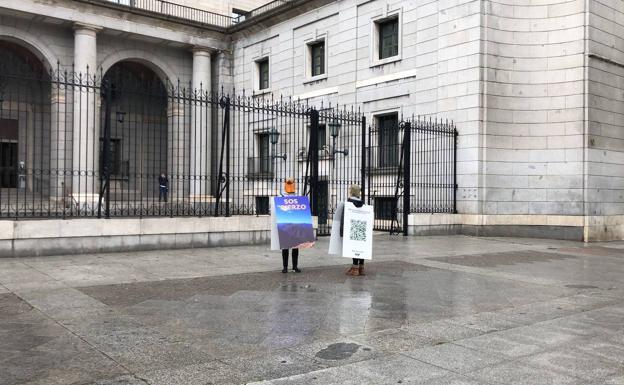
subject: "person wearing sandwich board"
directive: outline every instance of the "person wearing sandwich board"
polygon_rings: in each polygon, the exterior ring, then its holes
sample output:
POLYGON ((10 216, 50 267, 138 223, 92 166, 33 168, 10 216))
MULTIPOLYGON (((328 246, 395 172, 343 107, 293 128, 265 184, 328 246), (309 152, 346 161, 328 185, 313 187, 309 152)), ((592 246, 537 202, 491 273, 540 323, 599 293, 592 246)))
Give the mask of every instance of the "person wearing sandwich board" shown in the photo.
POLYGON ((346 275, 355 276, 365 275, 364 268, 364 259, 372 259, 372 232, 374 217, 373 207, 365 204, 361 198, 361 190, 359 185, 351 185, 349 191, 349 196, 346 202, 340 203, 334 215, 330 240, 329 254, 335 255, 339 255, 346 258, 352 258, 353 265, 347 270, 346 275))
POLYGON ((288 268, 289 250, 292 249, 292 270, 297 273, 301 272, 298 266, 299 248, 308 248, 314 246, 315 238, 310 210, 310 206, 308 198, 304 196, 297 196, 296 191, 295 182, 293 178, 289 178, 285 180, 284 191, 279 197, 273 197, 271 201, 271 250, 281 250, 283 266, 282 273, 288 273, 288 268))

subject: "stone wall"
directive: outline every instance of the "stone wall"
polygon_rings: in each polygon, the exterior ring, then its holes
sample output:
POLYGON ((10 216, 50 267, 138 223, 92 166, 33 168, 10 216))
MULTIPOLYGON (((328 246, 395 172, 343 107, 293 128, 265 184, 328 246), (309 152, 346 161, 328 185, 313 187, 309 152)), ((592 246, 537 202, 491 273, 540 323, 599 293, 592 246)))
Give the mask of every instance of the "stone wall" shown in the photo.
POLYGON ((254 61, 265 56, 270 59, 271 87, 269 91, 258 96, 267 98, 292 97, 319 106, 328 103, 360 107, 371 123, 375 114, 396 111, 404 116, 423 115, 438 117, 455 121, 460 131, 458 157, 458 209, 462 212, 478 212, 478 190, 480 110, 480 72, 479 68, 480 36, 480 2, 467 0, 421 1, 415 2, 374 0, 366 2, 343 0, 328 4, 285 21, 273 24, 269 21, 253 27, 253 33, 239 33, 233 37, 234 84, 238 90, 254 90, 254 61), (396 13, 400 16, 402 46, 399 60, 384 64, 371 62, 372 26, 375 19, 396 13), (306 43, 321 38, 326 38, 327 76, 318 80, 307 79, 305 71, 306 43))
POLYGON ((580 0, 566 1, 507 1, 487 2, 483 28, 484 34, 484 94, 483 161, 482 168, 484 196, 482 214, 583 215, 583 102, 584 2, 580 0))
POLYGON ((589 34, 588 83, 589 142, 587 154, 588 158, 588 179, 587 214, 592 215, 624 215, 624 145, 624 5, 621 1, 600 0, 591 2, 589 34))
POLYGON ((587 163, 586 194, 586 214, 588 218, 587 238, 595 240, 624 239, 624 50, 624 6, 622 2, 609 0, 590 1, 587 36, 588 55, 587 62, 587 113, 588 123, 586 159, 587 163))
POLYGON ((175 249, 267 243, 269 239, 270 221, 268 216, 247 216, 243 217, 214 218, 156 218, 90 219, 16 221, 6 220, 0 221, 0 257, 15 257, 49 255, 80 254, 102 252, 175 249))
POLYGON ((518 215, 532 215, 531 226, 549 225, 548 218, 583 218, 585 240, 624 238, 624 138, 622 109, 624 101, 624 5, 618 0, 482 0, 400 1, 396 0, 338 1, 312 0, 298 8, 248 25, 228 37, 217 31, 143 15, 133 15, 66 0, 14 2, 17 13, 0 18, 0 36, 31 46, 49 65, 72 66, 74 45, 73 22, 79 22, 106 26, 98 35, 98 65, 106 69, 119 60, 129 59, 145 63, 168 81, 188 83, 192 75, 192 55, 188 48, 197 45, 221 50, 213 56, 213 85, 257 94, 256 98, 297 98, 314 105, 340 104, 360 108, 372 124, 376 114, 396 111, 404 116, 419 115, 452 119, 458 127, 458 211, 463 214, 508 218, 518 215), (371 59, 374 20, 396 14, 400 19, 401 50, 399 60, 381 63, 371 59), (306 72, 307 42, 326 39, 327 75, 311 80, 306 72), (259 93, 254 90, 256 59, 270 57, 271 89, 259 93), (35 19, 24 16, 27 12, 54 17, 35 19))

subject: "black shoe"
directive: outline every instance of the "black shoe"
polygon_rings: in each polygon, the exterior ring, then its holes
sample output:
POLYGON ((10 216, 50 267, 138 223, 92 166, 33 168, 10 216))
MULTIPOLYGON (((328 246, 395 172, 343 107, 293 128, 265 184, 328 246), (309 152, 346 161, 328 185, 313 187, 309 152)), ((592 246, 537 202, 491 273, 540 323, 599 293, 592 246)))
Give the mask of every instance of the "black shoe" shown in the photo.
POLYGON ((287 273, 288 271, 285 267, 282 271, 282 273, 287 273))
POLYGON ((296 273, 301 273, 301 270, 299 268, 295 268, 292 270, 296 273))

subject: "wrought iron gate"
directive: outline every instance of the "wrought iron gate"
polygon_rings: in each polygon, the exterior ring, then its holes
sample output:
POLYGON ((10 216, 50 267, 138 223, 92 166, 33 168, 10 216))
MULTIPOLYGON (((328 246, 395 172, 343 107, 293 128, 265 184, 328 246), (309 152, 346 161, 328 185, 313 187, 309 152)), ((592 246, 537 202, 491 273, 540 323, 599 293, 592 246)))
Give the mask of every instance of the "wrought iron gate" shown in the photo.
POLYGON ((363 184, 363 158, 365 154, 362 140, 366 132, 365 118, 356 110, 332 107, 318 109, 289 101, 254 100, 246 97, 221 98, 219 118, 220 140, 214 215, 268 214, 270 197, 281 193, 286 177, 295 179, 299 193, 310 198, 313 215, 318 218, 318 235, 329 235, 334 212, 339 202, 347 198, 348 187, 352 184, 363 184))
POLYGON ((375 206, 375 219, 374 230, 408 234, 408 218, 410 213, 456 213, 456 191, 457 187, 456 174, 456 145, 457 131, 453 122, 428 120, 417 118, 399 120, 397 113, 376 117, 376 123, 370 127, 368 132, 366 174, 367 203, 375 206))
POLYGON ((318 217, 318 235, 329 235, 337 203, 346 199, 350 184, 360 184, 366 202, 375 206, 375 230, 406 233, 409 213, 451 213, 456 211, 456 129, 452 123, 418 119, 401 119, 395 114, 376 116, 371 127, 359 111, 331 105, 318 108, 288 99, 268 100, 252 95, 238 95, 185 89, 182 85, 163 85, 154 74, 148 75, 134 63, 128 63, 113 73, 90 75, 60 71, 20 74, 0 73, 0 218, 35 218, 268 215, 270 197, 281 193, 285 178, 295 178, 300 194, 310 196, 313 214, 318 217), (161 175, 168 186, 164 195, 159 188, 161 175))

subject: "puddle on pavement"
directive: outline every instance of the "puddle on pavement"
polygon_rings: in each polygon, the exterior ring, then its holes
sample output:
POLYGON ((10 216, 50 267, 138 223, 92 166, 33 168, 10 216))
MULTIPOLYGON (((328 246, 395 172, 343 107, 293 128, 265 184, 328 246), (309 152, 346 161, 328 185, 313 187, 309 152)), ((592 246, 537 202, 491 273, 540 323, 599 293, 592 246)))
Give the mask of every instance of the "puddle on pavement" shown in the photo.
POLYGON ((330 345, 316 353, 315 357, 327 360, 342 360, 347 359, 357 352, 360 347, 360 345, 353 343, 336 343, 330 345))

